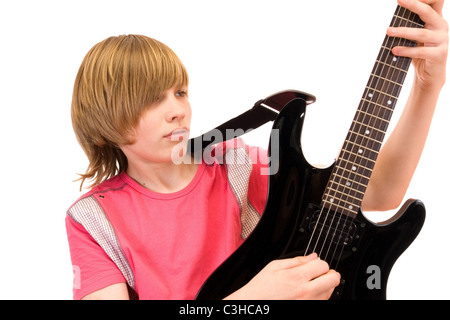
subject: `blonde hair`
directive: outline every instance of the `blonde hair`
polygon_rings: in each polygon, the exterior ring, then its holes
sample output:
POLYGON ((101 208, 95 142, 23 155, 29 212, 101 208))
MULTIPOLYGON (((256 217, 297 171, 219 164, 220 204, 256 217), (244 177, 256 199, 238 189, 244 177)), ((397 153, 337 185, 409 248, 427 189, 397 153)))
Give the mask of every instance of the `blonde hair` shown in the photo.
POLYGON ((123 35, 116 37, 110 37, 97 44, 88 52, 81 65, 75 81, 71 108, 72 124, 78 141, 89 159, 89 165, 85 174, 80 174, 81 188, 86 179, 93 180, 92 187, 113 176, 127 169, 128 162, 124 154, 118 146, 133 143, 133 132, 138 122, 140 115, 166 90, 176 85, 183 86, 188 86, 188 74, 182 63, 171 49, 159 41, 140 35, 123 35))

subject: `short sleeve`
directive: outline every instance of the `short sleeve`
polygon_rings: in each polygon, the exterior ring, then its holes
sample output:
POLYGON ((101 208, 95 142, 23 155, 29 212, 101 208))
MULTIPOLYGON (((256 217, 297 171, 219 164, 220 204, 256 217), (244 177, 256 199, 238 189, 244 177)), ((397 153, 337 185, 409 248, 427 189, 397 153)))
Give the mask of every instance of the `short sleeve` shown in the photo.
POLYGON ((106 253, 82 225, 74 221, 70 216, 66 216, 66 228, 74 274, 73 293, 73 298, 77 300, 82 298, 88 294, 96 291, 113 284, 125 282, 126 281, 120 270, 106 253))

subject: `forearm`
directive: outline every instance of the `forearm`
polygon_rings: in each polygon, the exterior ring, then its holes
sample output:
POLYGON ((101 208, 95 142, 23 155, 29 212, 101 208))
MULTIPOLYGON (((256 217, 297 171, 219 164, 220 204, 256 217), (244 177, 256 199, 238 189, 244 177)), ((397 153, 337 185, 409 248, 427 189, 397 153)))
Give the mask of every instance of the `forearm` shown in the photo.
POLYGON ((418 43, 417 47, 397 46, 392 49, 392 54, 411 58, 414 66, 415 72, 414 84, 403 112, 398 123, 380 152, 362 203, 362 210, 375 210, 379 211, 392 209, 400 205, 406 192, 422 153, 429 130, 439 95, 446 78, 446 65, 448 49, 448 25, 442 15, 443 0, 407 0, 398 0, 400 5, 418 14, 425 24, 424 28, 411 28, 405 27, 389 28, 387 32, 389 36, 409 39, 418 43))
POLYGON ((371 177, 362 205, 363 210, 369 211, 374 210, 380 211, 392 209, 398 207, 401 203, 418 164, 426 141, 439 95, 442 85, 436 85, 432 87, 421 87, 416 80, 402 114, 395 128, 384 145, 380 152, 371 177))

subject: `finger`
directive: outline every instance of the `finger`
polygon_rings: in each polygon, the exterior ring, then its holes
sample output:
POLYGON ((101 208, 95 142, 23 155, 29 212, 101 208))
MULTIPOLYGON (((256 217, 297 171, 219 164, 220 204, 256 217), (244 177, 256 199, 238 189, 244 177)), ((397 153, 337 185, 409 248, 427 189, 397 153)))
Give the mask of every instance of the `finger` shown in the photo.
POLYGON ((298 267, 310 261, 317 259, 318 257, 316 253, 312 253, 306 256, 299 256, 292 258, 276 260, 272 261, 271 265, 275 268, 278 269, 288 269, 298 267))
POLYGON ((325 274, 330 270, 329 267, 328 263, 324 261, 319 259, 315 259, 315 260, 308 261, 308 262, 296 268, 291 269, 292 271, 297 273, 299 277, 300 277, 308 281, 312 280, 325 274))
POLYGON ((392 49, 392 53, 397 56, 401 56, 416 59, 422 59, 432 61, 440 61, 445 58, 446 54, 445 48, 428 47, 422 46, 416 47, 396 47, 392 49))
POLYGON ((444 1, 442 0, 418 0, 421 2, 430 5, 438 14, 442 16, 442 12, 444 1))
POLYGON ((398 28, 391 27, 386 31, 389 36, 402 38, 407 39, 421 43, 428 44, 437 44, 445 42, 447 38, 447 34, 443 32, 439 32, 431 31, 427 29, 418 28, 396 27, 398 28))
POLYGON ((441 24, 443 20, 440 14, 436 11, 429 5, 423 2, 416 0, 398 0, 399 5, 419 15, 422 21, 426 24, 432 26, 437 26, 441 24))
POLYGON ((340 283, 341 277, 339 273, 334 270, 328 270, 330 271, 321 276, 310 281, 308 285, 310 292, 315 292, 317 296, 317 299, 328 299, 331 295, 333 291, 340 283))

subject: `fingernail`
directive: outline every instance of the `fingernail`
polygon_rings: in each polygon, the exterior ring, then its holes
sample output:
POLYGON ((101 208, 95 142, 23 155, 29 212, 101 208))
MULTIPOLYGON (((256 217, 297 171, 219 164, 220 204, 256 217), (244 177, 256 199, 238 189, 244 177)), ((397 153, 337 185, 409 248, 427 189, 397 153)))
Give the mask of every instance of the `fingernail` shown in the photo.
POLYGON ((391 35, 395 35, 397 32, 396 28, 390 27, 389 27, 387 31, 387 33, 391 35))

